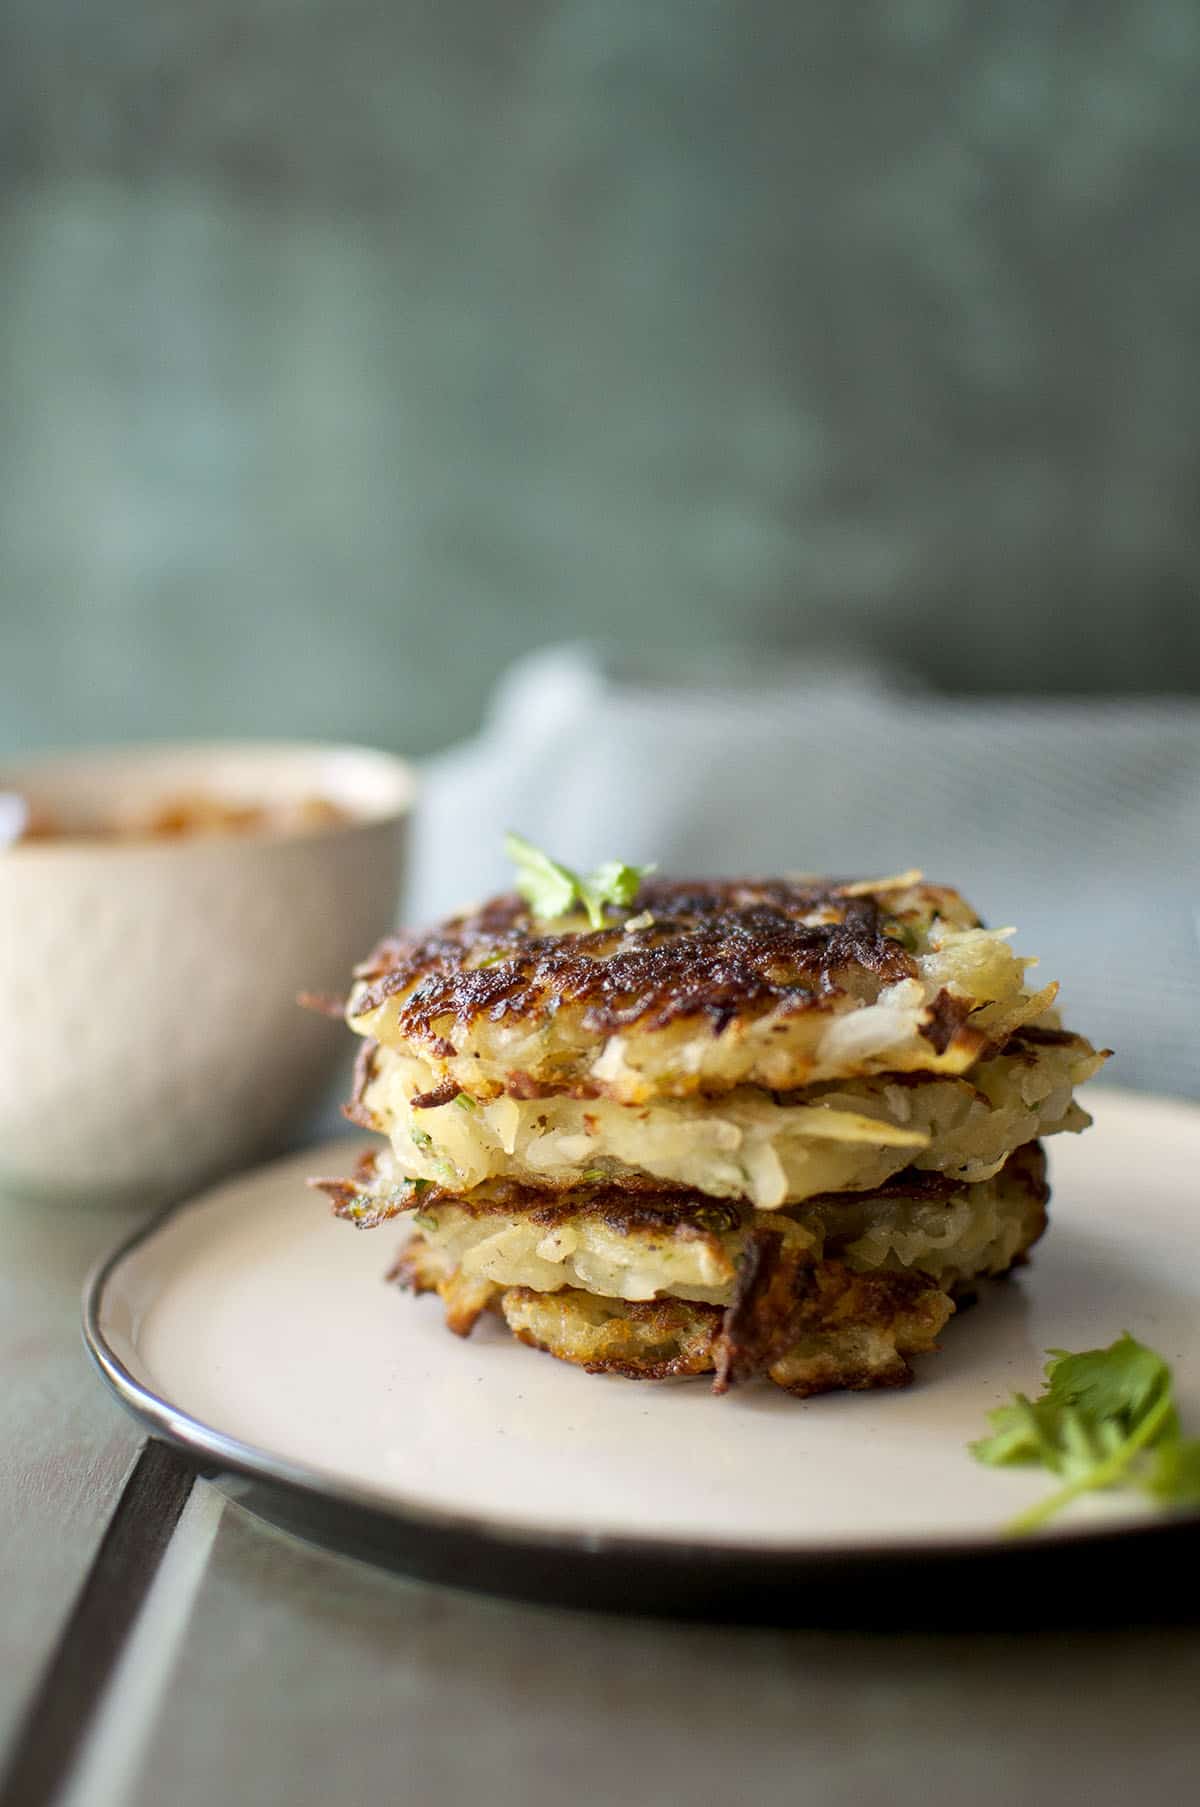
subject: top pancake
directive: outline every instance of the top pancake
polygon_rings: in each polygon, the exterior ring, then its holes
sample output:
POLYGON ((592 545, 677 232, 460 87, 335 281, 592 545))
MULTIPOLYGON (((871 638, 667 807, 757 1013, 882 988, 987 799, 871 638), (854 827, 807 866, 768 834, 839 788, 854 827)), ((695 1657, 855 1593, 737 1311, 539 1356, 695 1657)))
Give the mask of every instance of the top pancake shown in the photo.
POLYGON ((385 941, 357 974, 347 1018, 359 1033, 428 1062, 445 1094, 604 1097, 636 1102, 752 1084, 783 1092, 819 1081, 884 1071, 959 1072, 1050 1003, 1055 987, 1027 994, 1024 966, 955 891, 908 876, 863 882, 810 878, 687 882, 647 879, 627 910, 608 909, 609 925, 594 931, 582 915, 541 922, 516 895, 498 898, 423 935, 401 935, 385 941))

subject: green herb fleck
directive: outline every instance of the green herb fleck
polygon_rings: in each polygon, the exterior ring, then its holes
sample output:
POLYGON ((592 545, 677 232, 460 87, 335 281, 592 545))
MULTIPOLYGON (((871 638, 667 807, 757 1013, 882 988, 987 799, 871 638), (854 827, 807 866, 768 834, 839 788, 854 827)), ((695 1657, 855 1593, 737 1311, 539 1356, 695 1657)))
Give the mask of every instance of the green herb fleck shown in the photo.
POLYGON ((634 902, 643 878, 655 867, 636 866, 616 861, 607 861, 586 877, 555 861, 516 833, 510 832, 505 836, 505 851, 517 870, 516 888, 536 918, 549 921, 570 914, 577 907, 584 909, 592 930, 606 927, 605 909, 609 904, 626 909, 634 902))
POLYGON ((1141 1488, 1165 1505, 1200 1504, 1200 1439, 1184 1439, 1180 1432, 1169 1366, 1162 1357, 1126 1333, 1107 1348, 1075 1353, 1049 1351, 1044 1392, 1034 1401, 1022 1394, 989 1414, 993 1434, 969 1446, 979 1461, 992 1465, 1041 1464, 1065 1483, 1053 1494, 1015 1519, 1009 1529, 1019 1535, 1038 1528, 1074 1499, 1087 1492, 1123 1485, 1141 1488))
POLYGON ((432 1148, 432 1138, 428 1132, 418 1127, 412 1127, 410 1131, 411 1140, 417 1148, 426 1151, 432 1148))
POLYGON ((454 1101, 458 1107, 468 1112, 473 1112, 478 1109, 477 1101, 471 1096, 464 1092, 459 1092, 456 1096, 454 1101))

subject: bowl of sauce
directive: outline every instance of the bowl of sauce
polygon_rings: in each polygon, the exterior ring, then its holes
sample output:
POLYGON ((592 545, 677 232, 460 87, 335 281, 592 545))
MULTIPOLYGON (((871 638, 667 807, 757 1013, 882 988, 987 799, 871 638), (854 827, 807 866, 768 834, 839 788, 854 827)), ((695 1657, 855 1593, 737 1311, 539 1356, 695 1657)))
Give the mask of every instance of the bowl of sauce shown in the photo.
POLYGON ((281 1148, 310 1120, 345 1061, 338 1026, 298 1007, 297 994, 341 995, 354 961, 395 924, 416 778, 406 761, 373 749, 311 743, 219 743, 107 749, 0 763, 0 1183, 33 1195, 164 1200, 281 1148))

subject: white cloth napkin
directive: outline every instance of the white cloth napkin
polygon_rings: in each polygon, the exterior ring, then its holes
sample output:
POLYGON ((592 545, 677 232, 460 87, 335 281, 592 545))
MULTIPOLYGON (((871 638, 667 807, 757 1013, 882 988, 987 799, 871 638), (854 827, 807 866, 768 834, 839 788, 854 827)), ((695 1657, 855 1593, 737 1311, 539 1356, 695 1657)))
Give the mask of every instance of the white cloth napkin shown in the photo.
POLYGON ((682 664, 684 676, 632 669, 592 648, 551 648, 514 666, 501 680, 481 736, 431 763, 417 825, 408 919, 426 921, 511 884, 500 840, 510 825, 571 865, 620 858, 691 876, 788 871, 878 876, 920 865, 928 877, 959 886, 991 924, 1016 924, 1018 949, 1041 956, 1043 973, 1061 980, 1068 1024, 1118 1051, 1106 1075, 1119 1083, 1200 1098, 1200 707, 1175 701, 946 700, 904 679, 854 668, 682 664))

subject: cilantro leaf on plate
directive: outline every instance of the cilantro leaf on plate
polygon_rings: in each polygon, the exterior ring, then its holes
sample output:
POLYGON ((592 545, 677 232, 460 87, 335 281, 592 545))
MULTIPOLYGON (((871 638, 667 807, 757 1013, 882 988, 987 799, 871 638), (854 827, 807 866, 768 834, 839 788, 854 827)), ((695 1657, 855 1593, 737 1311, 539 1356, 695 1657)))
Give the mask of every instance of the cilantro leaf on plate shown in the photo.
POLYGON ((1064 1481, 1060 1489, 1016 1519, 1010 1528, 1018 1534, 1037 1528, 1078 1495, 1122 1484, 1139 1487, 1166 1505, 1200 1503, 1200 1441, 1181 1438, 1169 1366, 1161 1356, 1126 1333, 1107 1348, 1081 1352, 1049 1351, 1045 1390, 1035 1401, 1021 1394, 989 1414, 992 1434, 970 1445, 972 1455, 988 1465, 1039 1464, 1064 1481))

